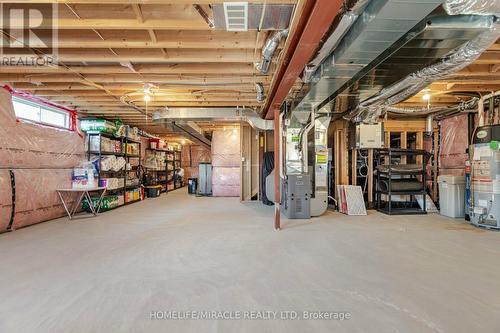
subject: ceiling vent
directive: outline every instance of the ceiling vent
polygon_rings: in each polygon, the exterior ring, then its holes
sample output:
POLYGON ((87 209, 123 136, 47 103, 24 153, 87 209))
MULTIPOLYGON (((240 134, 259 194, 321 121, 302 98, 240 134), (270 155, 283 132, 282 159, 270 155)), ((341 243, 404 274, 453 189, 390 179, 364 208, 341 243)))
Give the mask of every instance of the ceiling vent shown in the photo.
POLYGON ((229 2, 231 3, 224 2, 223 4, 226 27, 226 31, 248 31, 248 2, 229 2))

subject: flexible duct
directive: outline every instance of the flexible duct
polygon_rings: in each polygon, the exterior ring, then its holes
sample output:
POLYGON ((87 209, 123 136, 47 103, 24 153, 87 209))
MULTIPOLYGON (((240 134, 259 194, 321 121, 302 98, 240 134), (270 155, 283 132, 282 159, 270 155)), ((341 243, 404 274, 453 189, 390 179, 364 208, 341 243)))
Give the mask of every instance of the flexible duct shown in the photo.
POLYGON ((373 122, 384 112, 386 107, 399 103, 414 95, 433 82, 437 80, 442 79, 449 75, 466 67, 472 63, 498 39, 498 31, 496 19, 491 16, 490 29, 482 33, 477 37, 469 41, 437 63, 411 74, 402 80, 388 87, 383 89, 376 95, 360 103, 357 108, 348 114, 345 118, 356 121, 373 122))
POLYGON ((278 46, 282 39, 286 38, 288 35, 288 29, 286 29, 275 33, 267 40, 263 49, 262 50, 262 61, 256 64, 256 68, 263 74, 267 74, 274 54, 278 46))
POLYGON ((481 15, 493 15, 500 16, 500 0, 446 0, 443 5, 443 7, 448 15, 470 14, 481 15))
POLYGON ((462 102, 454 106, 448 107, 435 107, 427 108, 429 107, 417 108, 405 108, 401 107, 387 106, 383 107, 384 111, 393 113, 420 116, 436 114, 447 113, 456 111, 457 112, 461 112, 467 110, 475 109, 477 107, 479 100, 478 98, 473 98, 468 101, 462 102))

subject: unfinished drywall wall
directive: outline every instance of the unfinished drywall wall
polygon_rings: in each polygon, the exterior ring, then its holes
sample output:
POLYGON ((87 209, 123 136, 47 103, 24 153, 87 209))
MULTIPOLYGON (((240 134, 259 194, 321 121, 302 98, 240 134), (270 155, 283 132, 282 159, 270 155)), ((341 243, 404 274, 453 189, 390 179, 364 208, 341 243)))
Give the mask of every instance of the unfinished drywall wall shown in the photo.
POLYGON ((71 181, 72 169, 85 159, 83 138, 76 132, 55 129, 16 121, 10 93, 4 89, 0 89, 0 228, 0 232, 6 231, 9 227, 15 229, 63 216, 64 211, 56 192, 56 188, 71 188, 71 181), (11 173, 15 180, 15 200, 13 200, 11 181, 11 173), (13 214, 13 206, 15 202, 15 209, 13 214))
POLYGON ((240 137, 240 132, 239 128, 235 128, 224 131, 214 131, 212 135, 212 163, 213 167, 212 182, 212 188, 213 196, 236 197, 240 197, 240 170, 241 160, 240 137))
POLYGON ((211 150, 205 147, 198 145, 184 145, 182 148, 181 162, 181 166, 184 170, 185 174, 184 179, 191 178, 198 178, 199 166, 201 162, 207 163, 211 163, 211 150))
POLYGON ((465 162, 467 158, 466 150, 468 145, 468 123, 467 114, 463 114, 445 119, 440 122, 440 140, 439 163, 439 173, 443 175, 464 175, 465 162))

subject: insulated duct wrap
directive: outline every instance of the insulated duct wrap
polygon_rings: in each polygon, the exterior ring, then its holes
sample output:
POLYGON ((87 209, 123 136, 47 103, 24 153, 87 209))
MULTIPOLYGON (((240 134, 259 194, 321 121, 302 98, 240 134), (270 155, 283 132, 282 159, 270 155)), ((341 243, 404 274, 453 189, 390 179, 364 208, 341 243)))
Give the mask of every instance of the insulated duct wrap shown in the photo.
POLYGON ((446 12, 450 15, 468 14, 483 15, 493 15, 500 16, 500 0, 448 0, 444 2, 443 6, 446 12))
POLYGON ((452 113, 475 109, 477 107, 479 99, 477 98, 473 98, 469 101, 460 103, 460 104, 450 107, 425 107, 419 108, 415 107, 413 108, 409 108, 389 106, 384 106, 383 109, 386 113, 387 112, 405 115, 423 116, 428 115, 446 115, 452 113))
POLYGON ((385 111, 386 107, 399 103, 414 95, 433 82, 444 78, 466 67, 472 63, 498 39, 498 26, 495 18, 491 17, 489 30, 482 33, 476 38, 469 41, 438 62, 421 70, 411 74, 402 80, 388 87, 383 89, 376 95, 367 99, 359 104, 357 108, 350 112, 345 118, 354 121, 375 122, 385 111))

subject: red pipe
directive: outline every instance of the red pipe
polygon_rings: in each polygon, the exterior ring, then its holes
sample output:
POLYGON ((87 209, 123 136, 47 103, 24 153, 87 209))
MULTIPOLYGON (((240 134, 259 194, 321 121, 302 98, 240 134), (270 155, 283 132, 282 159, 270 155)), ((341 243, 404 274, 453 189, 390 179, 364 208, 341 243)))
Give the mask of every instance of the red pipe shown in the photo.
MULTIPOLYGON (((280 108, 283 102, 299 76, 316 51, 323 37, 328 31, 335 18, 342 9, 344 1, 340 0, 317 0, 314 5, 306 22, 299 40, 297 42, 293 41, 289 49, 291 56, 289 61, 285 57, 284 66, 278 71, 277 76, 280 80, 275 91, 271 93, 272 98, 265 116, 266 119, 274 119, 275 110, 280 108)), ((307 15, 306 11, 313 1, 308 1, 305 9, 303 15, 307 15)), ((298 27, 300 29, 300 22, 298 27)))

